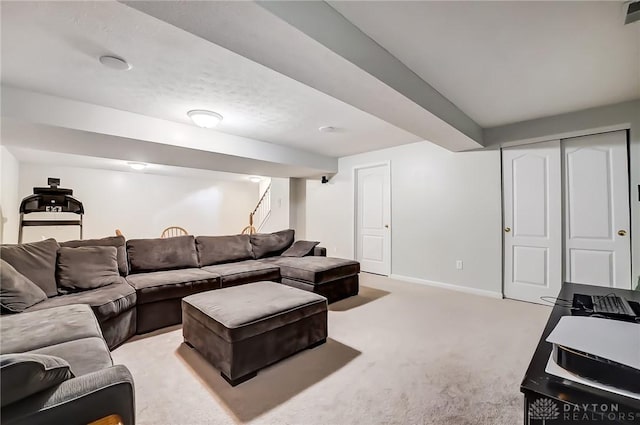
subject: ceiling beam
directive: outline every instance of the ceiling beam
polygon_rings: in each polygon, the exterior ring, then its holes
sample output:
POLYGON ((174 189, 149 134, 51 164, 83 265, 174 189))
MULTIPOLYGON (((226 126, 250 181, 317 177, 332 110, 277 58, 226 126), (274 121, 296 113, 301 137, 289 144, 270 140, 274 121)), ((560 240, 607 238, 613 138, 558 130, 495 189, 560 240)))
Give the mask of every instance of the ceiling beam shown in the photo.
POLYGON ((482 129, 470 118, 408 68, 351 23, 325 2, 230 2, 120 1, 131 7, 223 47, 285 75, 449 150, 458 151, 482 147, 482 129))
MULTIPOLYGON (((209 158, 217 158, 218 169, 225 171, 233 171, 226 167, 220 168, 224 161, 219 161, 220 158, 234 159, 233 163, 243 165, 235 172, 244 173, 251 173, 251 161, 255 161, 263 170, 266 163, 292 170, 304 170, 312 175, 337 171, 337 159, 307 152, 288 147, 224 133, 191 125, 174 122, 78 101, 38 93, 11 87, 2 86, 2 112, 3 122, 8 118, 16 122, 74 130, 87 133, 115 137, 111 140, 135 140, 146 142, 147 150, 160 149, 162 145, 180 148, 183 155, 187 151, 209 158)), ((151 152, 147 152, 148 159, 129 157, 131 151, 125 146, 118 145, 122 159, 153 161, 151 152)), ((181 165, 167 157, 163 156, 167 165, 181 165)), ((193 168, 204 168, 202 164, 193 168)), ((79 145, 79 149, 88 149, 79 145)), ((270 171, 275 167, 267 167, 270 171)))
POLYGON ((165 165, 189 169, 230 172, 231 173, 278 177, 317 177, 323 174, 316 169, 257 160, 157 143, 65 128, 24 122, 2 117, 1 130, 2 144, 11 147, 56 153, 78 155, 87 158, 100 158, 120 161, 124 164, 131 161, 159 165, 165 165))

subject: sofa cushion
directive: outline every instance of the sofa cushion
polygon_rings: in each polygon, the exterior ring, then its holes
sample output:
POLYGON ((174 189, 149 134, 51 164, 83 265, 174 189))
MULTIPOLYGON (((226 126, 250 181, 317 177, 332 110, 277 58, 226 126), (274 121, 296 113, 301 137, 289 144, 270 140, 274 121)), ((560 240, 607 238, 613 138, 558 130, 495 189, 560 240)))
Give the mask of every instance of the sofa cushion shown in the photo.
POLYGON ((62 291, 67 290, 84 290, 97 288, 119 282, 122 278, 119 273, 117 259, 117 248, 112 246, 86 246, 84 247, 61 247, 58 252, 57 275, 59 285, 62 291))
POLYGON ((29 353, 56 356, 65 360, 69 365, 71 370, 75 376, 81 376, 86 374, 104 369, 113 365, 113 363, 110 352, 103 338, 92 337, 90 338, 84 338, 53 345, 31 351, 29 353))
POLYGON ((126 242, 124 236, 112 236, 99 239, 75 240, 63 242, 59 242, 61 247, 72 247, 70 248, 89 246, 114 246, 117 250, 117 254, 118 268, 121 275, 126 276, 128 273, 128 267, 126 247, 126 242))
POLYGON ((36 285, 23 275, 16 271, 13 266, 1 259, 0 260, 0 303, 2 312, 19 313, 29 307, 47 299, 46 295, 42 289, 36 285))
POLYGON ((127 252, 129 260, 131 273, 136 273, 198 267, 198 259, 195 244, 194 236, 190 235, 176 237, 151 239, 135 239, 127 241, 127 252))
POLYGON ((281 254, 284 257, 302 257, 306 256, 313 251, 316 246, 320 243, 316 241, 295 241, 294 244, 281 254))
POLYGON ((118 275, 118 283, 87 291, 74 292, 49 299, 26 310, 26 312, 30 312, 75 304, 85 304, 91 307, 97 319, 102 322, 114 317, 134 307, 136 303, 136 290, 124 280, 126 279, 118 275))
POLYGON ((273 256, 278 256, 293 244, 295 233, 293 229, 289 229, 267 234, 255 234, 250 236, 250 239, 255 259, 273 256))
POLYGON ((318 313, 327 312, 327 300, 320 295, 272 282, 257 282, 245 285, 241 288, 225 288, 218 291, 198 294, 187 297, 182 300, 183 310, 223 339, 229 342, 239 341, 297 321, 318 313))
POLYGON ((17 271, 25 276, 43 290, 48 297, 56 296, 58 293, 56 285, 55 272, 57 252, 59 246, 55 239, 47 239, 47 240, 30 243, 14 245, 3 245, 0 249, 0 257, 13 266, 17 271))
POLYGON ((131 274, 126 278, 130 285, 134 287, 137 293, 137 303, 142 304, 169 299, 180 298, 195 293, 220 288, 220 276, 201 269, 193 269, 173 270, 147 273, 131 274))
POLYGON ((28 351, 81 338, 94 337, 102 338, 102 334, 96 318, 90 307, 86 305, 70 305, 36 311, 4 316, 0 317, 0 353, 15 353, 28 351))
POLYGON ((196 244, 200 266, 207 266, 221 263, 253 259, 253 253, 249 235, 234 235, 230 236, 200 236, 196 237, 196 244))
POLYGON ((280 280, 280 272, 278 266, 253 260, 248 260, 234 263, 221 264, 203 267, 202 270, 214 273, 221 276, 221 287, 223 288, 257 281, 280 280))
POLYGON ((358 274, 360 270, 360 266, 358 262, 339 258, 325 257, 308 256, 300 258, 288 257, 281 257, 277 259, 270 260, 267 264, 274 265, 278 265, 282 277, 311 283, 318 285, 338 279, 358 274))
POLYGON ((0 354, 0 373, 2 377, 0 381, 0 398, 2 407, 49 388, 73 377, 69 364, 61 358, 53 356, 29 353, 0 354))

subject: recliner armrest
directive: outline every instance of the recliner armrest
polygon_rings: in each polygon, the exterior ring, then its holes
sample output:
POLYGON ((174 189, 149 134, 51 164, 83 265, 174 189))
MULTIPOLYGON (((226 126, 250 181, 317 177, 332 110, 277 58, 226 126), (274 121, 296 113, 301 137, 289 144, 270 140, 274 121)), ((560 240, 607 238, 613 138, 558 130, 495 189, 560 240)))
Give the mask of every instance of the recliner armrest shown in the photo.
POLYGON ((123 425, 134 425, 135 419, 134 385, 132 376, 127 368, 122 365, 116 365, 105 369, 70 379, 52 388, 33 395, 25 399, 2 408, 2 425, 26 424, 33 425, 58 424, 87 424, 98 419, 111 415, 119 415, 123 421, 123 425))
POLYGON ((325 247, 316 246, 313 250, 313 256, 321 256, 326 257, 326 252, 327 252, 325 247))

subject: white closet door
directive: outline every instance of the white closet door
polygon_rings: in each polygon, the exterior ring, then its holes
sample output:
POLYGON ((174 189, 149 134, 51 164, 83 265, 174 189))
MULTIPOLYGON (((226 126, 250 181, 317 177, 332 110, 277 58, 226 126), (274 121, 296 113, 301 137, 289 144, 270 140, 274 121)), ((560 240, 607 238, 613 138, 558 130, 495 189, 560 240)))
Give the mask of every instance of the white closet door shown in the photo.
POLYGON ((629 198, 626 131, 619 131, 563 140, 565 201, 565 281, 589 284, 616 288, 631 289, 629 198))
POLYGON ((527 301, 541 303, 544 296, 556 297, 560 290, 562 277, 562 194, 560 141, 548 142, 503 149, 504 221, 504 293, 506 297, 527 301))

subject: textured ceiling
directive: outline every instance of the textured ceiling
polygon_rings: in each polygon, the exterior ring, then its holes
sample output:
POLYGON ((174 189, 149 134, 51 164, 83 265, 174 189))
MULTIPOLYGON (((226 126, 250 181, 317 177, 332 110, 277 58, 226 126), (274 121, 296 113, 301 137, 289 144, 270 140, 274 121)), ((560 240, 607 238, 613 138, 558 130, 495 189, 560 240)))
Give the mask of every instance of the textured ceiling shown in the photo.
POLYGON ((617 1, 584 2, 540 1, 491 2, 487 1, 467 2, 329 1, 331 6, 425 80, 484 128, 568 112, 640 98, 640 23, 623 26, 625 5, 617 1))
POLYGON ((217 130, 233 134, 290 146, 330 156, 341 156, 386 147, 392 140, 394 145, 416 141, 418 137, 238 55, 117 2, 2 2, 2 83, 18 87, 178 122, 189 123, 186 112, 191 109, 210 109, 222 114, 225 118, 217 130), (130 72, 119 72, 103 67, 96 59, 103 54, 114 54, 126 58, 134 67, 130 72), (319 133, 318 126, 336 126, 340 131, 333 133, 319 133))

